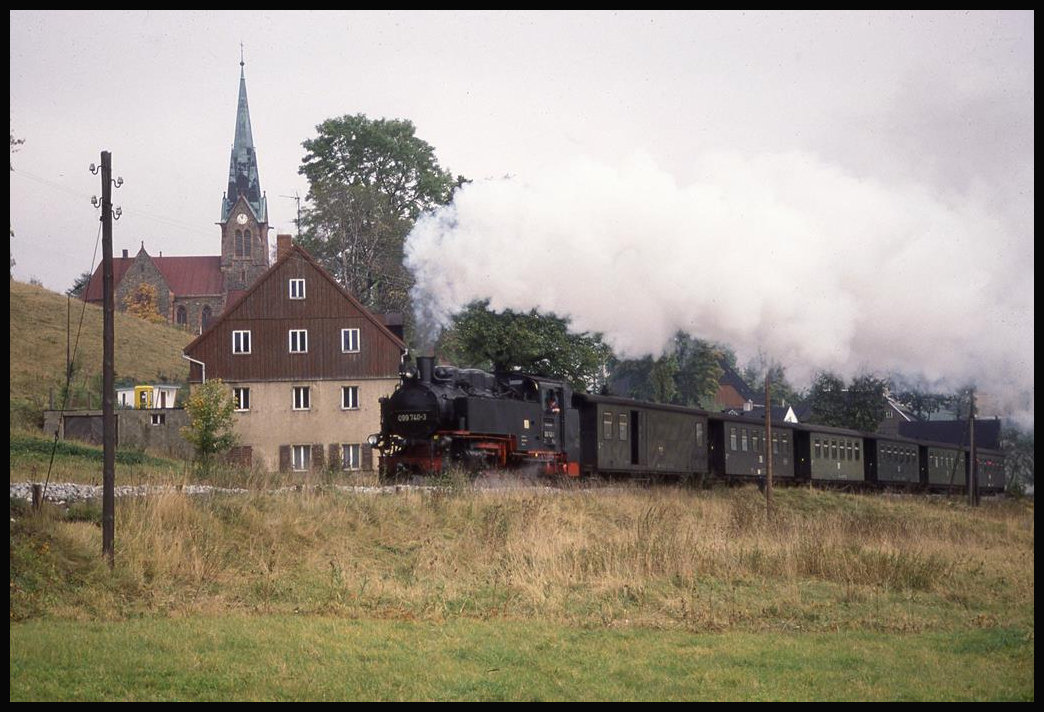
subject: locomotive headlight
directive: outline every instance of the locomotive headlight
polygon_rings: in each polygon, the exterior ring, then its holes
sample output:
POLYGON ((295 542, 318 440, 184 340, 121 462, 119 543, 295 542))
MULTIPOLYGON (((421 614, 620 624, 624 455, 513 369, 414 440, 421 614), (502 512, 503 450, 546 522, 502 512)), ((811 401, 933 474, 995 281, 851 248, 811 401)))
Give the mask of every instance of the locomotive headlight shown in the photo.
POLYGON ((370 434, 367 439, 368 444, 372 447, 374 447, 378 444, 379 436, 376 434, 370 434))

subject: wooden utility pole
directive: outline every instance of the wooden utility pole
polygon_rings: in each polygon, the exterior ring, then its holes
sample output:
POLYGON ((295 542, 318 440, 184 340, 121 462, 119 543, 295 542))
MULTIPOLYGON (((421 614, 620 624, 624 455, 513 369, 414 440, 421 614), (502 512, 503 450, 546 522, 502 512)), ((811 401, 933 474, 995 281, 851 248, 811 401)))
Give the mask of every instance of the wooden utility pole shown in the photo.
POLYGON ((766 461, 766 485, 765 489, 767 514, 771 517, 773 514, 773 449, 771 419, 770 370, 767 370, 765 380, 765 439, 766 461))
MULTIPOLYGON (((114 525, 115 521, 114 498, 116 427, 114 403, 114 287, 112 248, 112 222, 114 217, 111 200, 111 185, 122 186, 122 177, 114 182, 111 176, 111 153, 104 150, 101 154, 101 168, 102 191, 101 210, 103 261, 103 377, 102 409, 103 413, 103 481, 102 548, 103 553, 112 569, 114 565, 114 525)), ((92 164, 91 171, 97 173, 96 167, 92 164)), ((96 197, 91 203, 98 205, 96 197)), ((117 208, 116 218, 120 214, 117 208)))
POLYGON ((978 506, 980 502, 978 487, 977 456, 975 437, 975 391, 973 387, 970 391, 969 416, 969 426, 970 460, 967 472, 967 481, 968 503, 972 506, 978 506))

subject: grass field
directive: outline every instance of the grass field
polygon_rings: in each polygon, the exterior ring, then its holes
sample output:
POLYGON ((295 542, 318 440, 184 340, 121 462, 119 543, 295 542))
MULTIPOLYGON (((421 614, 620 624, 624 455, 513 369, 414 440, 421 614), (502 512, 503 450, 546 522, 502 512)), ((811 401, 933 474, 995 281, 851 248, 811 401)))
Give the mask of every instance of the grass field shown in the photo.
MULTIPOLYGON (((857 495, 796 488, 776 490, 776 516, 769 518, 756 488, 474 491, 466 486, 385 494, 344 490, 319 482, 301 491, 268 491, 252 476, 240 475, 251 494, 198 497, 176 492, 117 502, 115 567, 110 571, 101 554, 98 504, 34 512, 12 503, 10 582, 11 700, 1032 700, 1034 696, 1034 520, 1032 501, 988 500, 974 509, 959 499, 857 495)), ((150 461, 117 466, 117 480, 172 482, 185 475, 150 461)), ((32 455, 19 455, 17 468, 31 467, 32 455)))

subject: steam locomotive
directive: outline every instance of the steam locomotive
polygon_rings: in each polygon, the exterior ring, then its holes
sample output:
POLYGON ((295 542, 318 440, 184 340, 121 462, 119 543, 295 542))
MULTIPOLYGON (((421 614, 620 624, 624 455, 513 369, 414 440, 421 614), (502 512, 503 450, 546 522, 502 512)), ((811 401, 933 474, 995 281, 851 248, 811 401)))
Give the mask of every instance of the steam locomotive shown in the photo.
POLYGON ((407 474, 437 474, 455 466, 475 470, 520 470, 570 478, 599 476, 689 480, 762 481, 771 465, 773 480, 840 486, 963 491, 971 474, 980 493, 1000 492, 1004 489, 1003 454, 998 450, 975 449, 975 467, 971 467, 972 448, 961 444, 928 441, 808 424, 778 422, 673 405, 645 402, 621 397, 574 393, 566 381, 517 372, 499 373, 434 365, 434 358, 421 356, 403 369, 399 386, 391 396, 381 399, 381 432, 370 436, 370 444, 381 453, 381 473, 392 478, 407 474))

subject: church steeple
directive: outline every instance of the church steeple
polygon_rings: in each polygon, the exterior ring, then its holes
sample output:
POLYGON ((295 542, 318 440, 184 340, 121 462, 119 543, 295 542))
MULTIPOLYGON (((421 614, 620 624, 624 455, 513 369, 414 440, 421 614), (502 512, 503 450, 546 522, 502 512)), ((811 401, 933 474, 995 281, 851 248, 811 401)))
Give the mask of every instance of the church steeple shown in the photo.
POLYGON ((221 212, 221 253, 220 264, 226 298, 248 288, 270 265, 268 234, 269 229, 266 198, 260 187, 256 154, 253 143, 246 90, 244 63, 241 50, 239 94, 235 134, 230 161, 227 192, 223 198, 221 212))
POLYGON ((221 223, 227 222, 231 211, 239 198, 243 197, 251 207, 258 222, 267 224, 267 209, 266 198, 260 188, 256 154, 253 143, 246 89, 244 63, 241 45, 241 71, 234 141, 231 152, 227 192, 222 202, 221 223))

